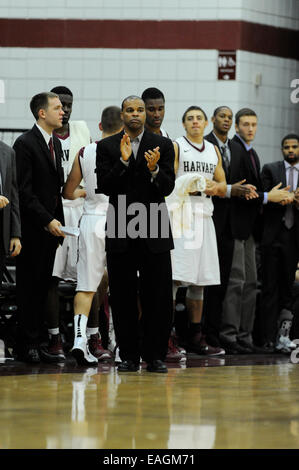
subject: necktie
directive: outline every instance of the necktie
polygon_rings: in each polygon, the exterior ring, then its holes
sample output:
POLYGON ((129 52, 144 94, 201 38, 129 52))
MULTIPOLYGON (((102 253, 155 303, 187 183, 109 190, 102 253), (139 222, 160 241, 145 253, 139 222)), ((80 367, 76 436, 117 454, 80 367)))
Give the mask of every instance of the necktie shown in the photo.
MULTIPOLYGON (((285 217, 285 227, 289 229, 293 227, 294 223, 294 214, 292 204, 288 204, 286 208, 285 217)), ((291 166, 288 171, 288 184, 290 187, 290 192, 294 191, 294 171, 297 169, 291 166)))
POLYGON ((227 150, 227 146, 225 145, 221 147, 222 158, 224 163, 225 170, 228 172, 230 164, 228 155, 227 150))
POLYGON ((256 164, 252 150, 250 148, 249 153, 251 160, 254 172, 257 177, 258 174, 256 164))
POLYGON ((49 141, 49 145, 50 153, 54 164, 55 166, 55 159, 54 150, 52 136, 49 141))

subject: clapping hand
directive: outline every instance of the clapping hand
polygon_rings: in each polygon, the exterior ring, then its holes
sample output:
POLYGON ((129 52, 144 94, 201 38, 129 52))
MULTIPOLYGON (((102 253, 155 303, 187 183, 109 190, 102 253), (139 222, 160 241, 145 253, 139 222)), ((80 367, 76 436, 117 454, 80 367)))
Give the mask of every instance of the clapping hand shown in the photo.
POLYGON ((132 153, 132 150, 130 138, 128 134, 124 133, 120 143, 120 148, 122 159, 126 162, 128 161, 132 153))
POLYGON ((156 147, 156 148, 152 150, 148 150, 144 155, 148 163, 147 164, 148 168, 150 171, 154 171, 156 169, 157 163, 160 158, 160 156, 159 147, 156 147))

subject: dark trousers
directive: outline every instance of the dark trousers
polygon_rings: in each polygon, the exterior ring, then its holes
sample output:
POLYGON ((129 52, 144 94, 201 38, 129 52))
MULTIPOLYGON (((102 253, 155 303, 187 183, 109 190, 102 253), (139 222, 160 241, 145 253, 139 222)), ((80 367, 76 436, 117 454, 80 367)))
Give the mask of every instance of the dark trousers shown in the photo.
POLYGON ((16 271, 17 296, 18 310, 18 322, 19 330, 18 347, 20 350, 25 349, 31 346, 37 347, 39 345, 44 319, 44 307, 50 280, 51 280, 53 267, 58 240, 47 232, 37 230, 34 236, 29 237, 25 232, 22 237, 22 249, 20 254, 17 258, 16 271))
POLYGON ((275 342, 277 329, 277 322, 280 311, 284 308, 292 310, 292 287, 294 283, 296 270, 298 261, 298 241, 296 238, 296 232, 295 227, 287 229, 282 222, 279 234, 274 242, 269 245, 261 245, 262 281, 261 306, 260 304, 262 336, 264 342, 275 342))
POLYGON ((204 293, 204 304, 203 313, 204 331, 207 337, 207 341, 213 343, 218 342, 221 324, 223 300, 224 300, 227 288, 231 270, 234 246, 234 240, 231 234, 229 227, 219 236, 217 234, 217 243, 220 271, 221 284, 219 285, 206 287, 204 293))
MULTIPOLYGON (((4 245, 2 235, 0 238, 0 287, 1 287, 3 279, 4 270, 5 266, 6 255, 4 245)), ((3 215, 4 214, 0 213, 0 234, 4 233, 3 232, 3 215)))
POLYGON ((166 356, 173 314, 172 287, 172 276, 170 252, 156 254, 150 252, 142 239, 130 240, 129 250, 124 253, 107 253, 107 263, 112 312, 116 337, 120 351, 121 360, 132 360, 138 364, 141 356, 147 362, 157 359, 164 360, 166 356), (142 313, 141 321, 142 325, 142 336, 140 341, 140 324, 137 300, 139 294, 142 313), (139 272, 139 280, 136 273, 139 272))

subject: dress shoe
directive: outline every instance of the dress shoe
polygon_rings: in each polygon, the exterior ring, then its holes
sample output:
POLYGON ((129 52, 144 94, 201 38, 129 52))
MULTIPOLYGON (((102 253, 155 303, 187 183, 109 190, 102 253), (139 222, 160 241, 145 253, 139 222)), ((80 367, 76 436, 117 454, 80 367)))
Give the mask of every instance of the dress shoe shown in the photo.
POLYGON ((242 346, 236 342, 228 342, 224 344, 223 345, 223 346, 227 355, 247 354, 252 354, 252 350, 248 348, 242 346))
POLYGON ((120 372, 135 372, 139 370, 139 363, 136 363, 131 360, 127 360, 123 361, 118 365, 117 370, 120 372))
POLYGON ((272 354, 276 352, 275 348, 274 343, 270 342, 265 343, 263 346, 262 346, 265 352, 265 354, 272 354))
POLYGON ((40 362, 40 358, 39 351, 35 348, 31 348, 27 350, 20 354, 19 353, 18 360, 19 360, 23 362, 30 363, 38 363, 40 362))
POLYGON ((241 340, 237 343, 242 347, 244 347, 251 350, 251 353, 256 354, 265 354, 269 352, 263 347, 257 346, 254 344, 247 341, 243 341, 241 340))
POLYGON ((164 362, 160 360, 153 360, 147 364, 147 366, 146 370, 150 372, 167 373, 168 371, 168 370, 164 362))

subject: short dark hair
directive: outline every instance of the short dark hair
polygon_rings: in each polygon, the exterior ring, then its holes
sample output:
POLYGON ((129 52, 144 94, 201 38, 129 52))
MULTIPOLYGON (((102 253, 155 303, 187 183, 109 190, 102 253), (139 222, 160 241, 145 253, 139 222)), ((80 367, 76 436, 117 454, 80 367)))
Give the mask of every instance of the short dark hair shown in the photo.
POLYGON ((217 117, 216 116, 220 111, 220 110, 225 108, 230 110, 231 111, 232 111, 230 107, 225 105, 221 106, 220 106, 215 109, 213 115, 213 117, 217 117))
POLYGON ((139 99, 139 100, 143 101, 144 100, 140 97, 136 95, 129 95, 131 96, 127 96, 122 102, 121 107, 122 112, 124 108, 124 103, 127 101, 139 99))
POLYGON ((121 118, 121 110, 119 107, 115 106, 109 106, 104 109, 101 116, 101 123, 103 131, 109 133, 114 132, 118 130, 122 127, 123 122, 121 118))
POLYGON ((287 135, 282 139, 281 146, 282 148, 283 146, 285 141, 290 139, 294 139, 298 141, 299 143, 299 135, 298 135, 294 133, 291 133, 287 135))
POLYGON ((51 98, 59 98, 57 94, 52 92, 43 92, 36 95, 31 99, 30 106, 31 111, 33 114, 36 120, 40 119, 38 113, 40 109, 47 109, 48 107, 49 101, 47 101, 51 98))
POLYGON ((73 96, 73 95, 70 89, 64 86, 58 86, 53 88, 52 88, 51 92, 53 92, 57 94, 58 95, 62 94, 71 96, 72 98, 73 96))
POLYGON ((193 105, 189 107, 188 107, 186 111, 184 113, 182 119, 183 124, 185 121, 186 116, 188 112, 193 110, 197 110, 202 112, 204 116, 206 121, 208 121, 207 115, 206 115, 205 111, 201 108, 197 106, 193 105))
POLYGON ((257 115, 255 111, 249 108, 241 108, 236 114, 235 118, 235 122, 238 126, 241 117, 248 116, 256 116, 257 118, 257 115))
POLYGON ((147 100, 158 99, 162 99, 165 103, 165 99, 164 95, 159 89, 152 87, 153 88, 148 88, 143 92, 141 97, 145 103, 147 100))

